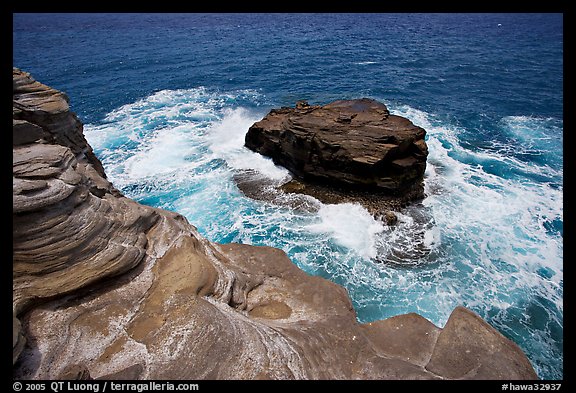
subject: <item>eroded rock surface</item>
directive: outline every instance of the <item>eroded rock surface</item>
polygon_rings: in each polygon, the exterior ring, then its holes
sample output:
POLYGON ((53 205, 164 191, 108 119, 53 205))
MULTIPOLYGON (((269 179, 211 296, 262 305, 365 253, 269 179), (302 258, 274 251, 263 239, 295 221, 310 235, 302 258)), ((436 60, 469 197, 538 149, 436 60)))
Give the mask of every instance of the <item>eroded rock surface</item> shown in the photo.
POLYGON ((301 101, 293 108, 273 109, 260 121, 251 126, 245 137, 245 146, 270 158, 277 164, 286 167, 301 180, 315 184, 360 191, 365 190, 374 191, 405 200, 409 200, 423 197, 423 179, 428 151, 425 139, 425 130, 403 117, 390 114, 386 106, 378 101, 364 98, 353 100, 339 100, 323 106, 313 106, 301 101))
POLYGON ((357 379, 536 378, 531 365, 520 349, 468 310, 458 309, 443 330, 414 313, 364 325, 358 323, 349 297, 342 287, 319 277, 310 276, 297 268, 280 249, 236 244, 214 244, 203 238, 185 218, 178 214, 141 205, 125 197, 106 180, 101 165, 82 135, 82 125, 70 110, 64 94, 34 81, 31 76, 14 68, 13 225, 13 377, 20 379, 357 379))

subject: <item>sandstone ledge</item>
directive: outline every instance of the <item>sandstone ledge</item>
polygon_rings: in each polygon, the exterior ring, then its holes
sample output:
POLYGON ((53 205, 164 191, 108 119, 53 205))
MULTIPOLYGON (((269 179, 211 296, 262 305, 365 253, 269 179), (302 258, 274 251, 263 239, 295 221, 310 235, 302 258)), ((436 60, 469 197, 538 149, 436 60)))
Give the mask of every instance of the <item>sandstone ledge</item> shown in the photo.
POLYGON ((69 110, 66 95, 37 82, 28 74, 14 68, 13 221, 13 377, 19 379, 99 378, 112 379, 443 379, 474 378, 535 379, 535 372, 521 350, 469 310, 457 307, 444 329, 440 329, 414 313, 368 324, 359 324, 345 289, 322 278, 310 276, 298 269, 280 249, 234 244, 220 245, 206 241, 182 215, 141 205, 123 196, 105 178, 103 168, 82 135, 82 125, 69 110))

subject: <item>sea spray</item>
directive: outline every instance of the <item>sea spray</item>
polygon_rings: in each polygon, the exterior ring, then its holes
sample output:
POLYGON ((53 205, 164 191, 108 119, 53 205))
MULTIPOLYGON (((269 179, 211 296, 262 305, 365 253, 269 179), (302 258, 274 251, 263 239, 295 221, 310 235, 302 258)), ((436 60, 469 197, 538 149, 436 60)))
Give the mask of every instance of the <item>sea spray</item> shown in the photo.
POLYGON ((340 204, 330 204, 322 205, 318 213, 318 221, 302 228, 306 231, 318 234, 325 234, 337 244, 345 248, 354 250, 362 258, 370 259, 377 256, 377 250, 376 246, 377 236, 384 231, 384 225, 380 222, 375 220, 367 210, 358 204, 344 203, 340 204))

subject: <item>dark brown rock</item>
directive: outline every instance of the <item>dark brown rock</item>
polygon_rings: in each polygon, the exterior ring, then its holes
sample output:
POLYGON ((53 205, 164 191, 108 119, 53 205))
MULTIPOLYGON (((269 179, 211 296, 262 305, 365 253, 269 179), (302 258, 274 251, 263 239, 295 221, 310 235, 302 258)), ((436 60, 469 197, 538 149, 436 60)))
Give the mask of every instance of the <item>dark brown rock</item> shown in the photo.
POLYGON ((374 100, 364 99, 336 101, 324 106, 311 106, 299 100, 295 108, 272 109, 263 119, 250 127, 245 138, 246 147, 272 158, 275 163, 284 166, 303 181, 349 189, 377 191, 396 197, 414 199, 423 197, 423 187, 422 183, 428 152, 424 139, 426 131, 405 118, 390 114, 385 105, 374 100))
POLYGON ((397 215, 393 212, 389 210, 387 210, 386 212, 385 210, 383 217, 385 222, 389 225, 393 225, 397 223, 398 219, 397 215))
POLYGON ((47 135, 42 128, 36 125, 31 123, 24 120, 19 120, 13 119, 13 145, 19 145, 31 143, 41 140, 47 137, 47 135))

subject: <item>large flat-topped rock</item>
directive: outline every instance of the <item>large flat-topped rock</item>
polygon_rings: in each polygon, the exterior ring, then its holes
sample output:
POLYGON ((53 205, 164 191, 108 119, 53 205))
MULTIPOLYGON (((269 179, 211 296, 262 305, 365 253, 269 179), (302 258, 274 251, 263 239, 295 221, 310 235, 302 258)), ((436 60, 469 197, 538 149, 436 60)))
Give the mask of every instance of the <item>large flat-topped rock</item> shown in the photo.
POLYGON ((251 126, 245 138, 245 145, 252 150, 272 158, 275 163, 285 167, 302 180, 309 182, 359 190, 376 190, 395 196, 423 197, 422 183, 428 151, 425 139, 426 131, 401 116, 391 115, 385 105, 375 100, 365 98, 352 100, 339 100, 323 106, 312 106, 300 100, 294 108, 273 109, 260 121, 251 126))

